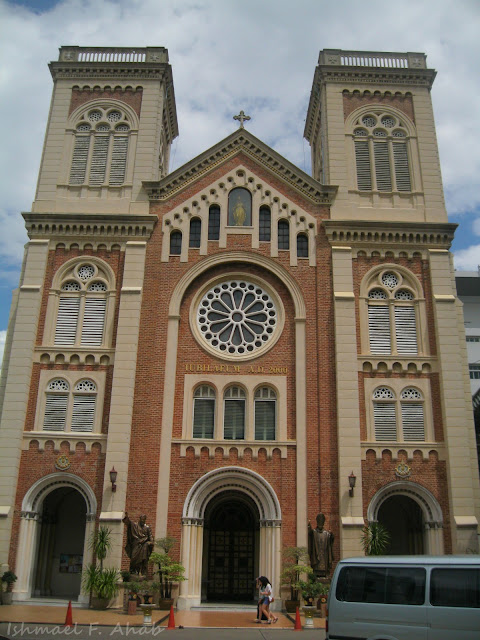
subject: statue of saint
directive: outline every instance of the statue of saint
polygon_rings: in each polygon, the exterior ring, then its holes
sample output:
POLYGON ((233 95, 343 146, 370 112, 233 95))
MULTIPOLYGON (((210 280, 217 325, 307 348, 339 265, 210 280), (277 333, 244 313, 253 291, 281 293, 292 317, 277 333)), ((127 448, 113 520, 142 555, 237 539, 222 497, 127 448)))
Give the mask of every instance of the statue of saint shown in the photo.
POLYGON ((130 572, 146 576, 148 560, 153 550, 154 544, 153 536, 150 528, 146 523, 146 515, 141 515, 137 524, 132 522, 128 516, 126 511, 123 521, 127 526, 127 542, 125 548, 126 553, 130 559, 130 572))
POLYGON ((316 577, 325 577, 329 574, 333 560, 333 546, 334 536, 332 532, 324 530, 325 516, 321 513, 316 516, 317 527, 313 529, 309 520, 308 525, 308 550, 311 566, 316 577))
POLYGON ((244 226, 246 218, 246 212, 244 207, 240 199, 240 196, 237 196, 237 200, 233 210, 233 215, 234 221, 236 226, 244 226))

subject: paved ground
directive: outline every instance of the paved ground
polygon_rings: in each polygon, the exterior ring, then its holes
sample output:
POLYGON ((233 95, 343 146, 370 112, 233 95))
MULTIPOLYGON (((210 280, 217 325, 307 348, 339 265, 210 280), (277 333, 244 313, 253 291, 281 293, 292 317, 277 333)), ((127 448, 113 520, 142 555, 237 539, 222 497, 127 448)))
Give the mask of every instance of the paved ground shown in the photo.
MULTIPOLYGON (((75 638, 79 640, 116 639, 141 636, 148 638, 175 631, 181 640, 287 640, 294 629, 293 619, 279 613, 279 621, 273 625, 255 624, 255 611, 175 611, 175 630, 167 629, 168 619, 168 612, 153 610, 153 627, 144 627, 142 615, 129 616, 121 610, 110 609, 106 611, 72 608, 73 628, 65 627, 66 607, 13 605, 0 607, 0 640, 7 639, 28 640, 45 637, 75 638)), ((324 619, 314 618, 315 630, 302 630, 304 640, 325 640, 324 619)), ((304 620, 302 615, 301 620, 303 625, 304 620)))

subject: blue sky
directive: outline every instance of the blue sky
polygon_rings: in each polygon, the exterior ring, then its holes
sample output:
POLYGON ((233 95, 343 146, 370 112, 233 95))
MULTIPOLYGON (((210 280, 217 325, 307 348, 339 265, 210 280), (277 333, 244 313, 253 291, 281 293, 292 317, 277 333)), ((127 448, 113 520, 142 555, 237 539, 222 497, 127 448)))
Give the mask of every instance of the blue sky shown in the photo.
POLYGON ((427 53, 429 66, 438 70, 432 93, 449 220, 460 224, 453 247, 457 268, 475 270, 480 260, 480 151, 478 140, 480 128, 480 78, 477 67, 480 56, 480 2, 476 0, 404 0, 401 4, 372 0, 367 3, 351 0, 227 0, 0 0, 0 114, 3 125, 0 165, 2 196, 0 203, 0 353, 8 318, 12 289, 18 281, 24 244, 27 240, 20 212, 29 210, 33 201, 52 87, 48 62, 57 59, 60 45, 103 46, 167 46, 173 70, 180 134, 172 147, 171 170, 179 166, 222 139, 237 127, 231 117, 242 109, 253 118, 247 125, 251 132, 308 173, 310 148, 302 135, 314 70, 321 48, 387 51, 421 51, 427 53))

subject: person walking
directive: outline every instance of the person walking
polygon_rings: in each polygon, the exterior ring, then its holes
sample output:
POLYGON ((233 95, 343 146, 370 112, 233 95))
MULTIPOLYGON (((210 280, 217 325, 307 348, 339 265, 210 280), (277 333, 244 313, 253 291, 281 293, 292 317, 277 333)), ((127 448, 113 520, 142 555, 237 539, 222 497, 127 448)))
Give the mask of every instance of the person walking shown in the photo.
POLYGON ((270 624, 275 623, 279 620, 277 616, 276 618, 270 610, 270 603, 274 601, 274 598, 271 585, 268 579, 264 576, 260 576, 258 580, 260 584, 260 595, 261 599, 260 610, 260 618, 262 618, 262 614, 266 616, 267 620, 265 624, 270 624))

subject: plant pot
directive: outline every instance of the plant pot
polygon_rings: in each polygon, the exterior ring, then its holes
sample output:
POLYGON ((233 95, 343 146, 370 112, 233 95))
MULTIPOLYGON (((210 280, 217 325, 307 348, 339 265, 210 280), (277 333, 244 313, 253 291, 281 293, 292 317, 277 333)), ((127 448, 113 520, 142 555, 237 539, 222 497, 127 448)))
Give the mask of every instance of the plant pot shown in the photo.
POLYGON ((296 608, 301 606, 300 605, 300 601, 296 600, 285 600, 285 608, 288 613, 296 613, 296 608))
POLYGON ((136 599, 134 600, 128 600, 127 609, 127 615, 135 615, 137 612, 137 601, 136 599))
POLYGON ((3 598, 3 604, 6 605, 11 605, 12 603, 13 594, 12 591, 7 591, 2 594, 3 598))
POLYGON ((172 598, 160 598, 159 601, 158 605, 160 610, 170 610, 170 608, 174 603, 174 599, 172 598))
POLYGON ((90 605, 92 609, 103 610, 107 609, 112 599, 108 598, 99 598, 95 596, 92 596, 91 601, 91 605, 90 605))
POLYGON ((324 603, 320 603, 320 607, 319 608, 322 619, 327 617, 327 604, 326 602, 324 603))

